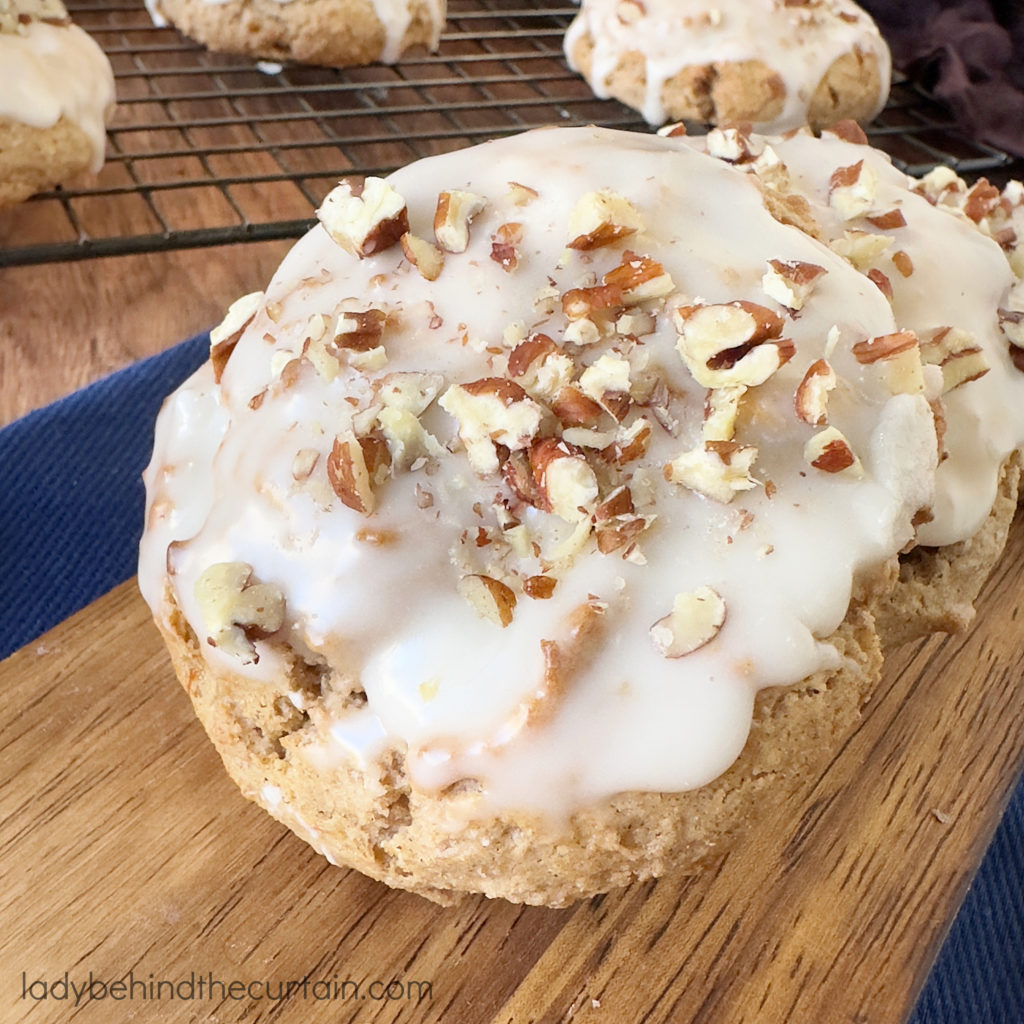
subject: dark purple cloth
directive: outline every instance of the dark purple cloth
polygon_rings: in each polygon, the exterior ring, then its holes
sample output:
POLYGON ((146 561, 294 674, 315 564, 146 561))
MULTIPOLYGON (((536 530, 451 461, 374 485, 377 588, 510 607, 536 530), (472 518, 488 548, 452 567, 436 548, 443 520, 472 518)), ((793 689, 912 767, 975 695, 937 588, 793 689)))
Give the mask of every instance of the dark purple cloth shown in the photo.
POLYGON ((895 66, 948 106, 960 127, 977 139, 1019 156, 1024 156, 1024 3, 1014 0, 861 0, 862 6, 872 14, 891 47, 895 66))

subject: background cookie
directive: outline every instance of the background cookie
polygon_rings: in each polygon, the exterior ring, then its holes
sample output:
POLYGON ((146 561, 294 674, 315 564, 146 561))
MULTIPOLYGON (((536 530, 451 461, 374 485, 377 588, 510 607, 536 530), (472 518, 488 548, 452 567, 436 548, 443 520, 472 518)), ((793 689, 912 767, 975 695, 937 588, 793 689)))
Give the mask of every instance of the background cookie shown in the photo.
POLYGON ((225 3, 202 0, 148 0, 147 5, 158 24, 170 23, 213 50, 251 55, 271 60, 289 60, 331 66, 359 65, 379 61, 394 63, 407 48, 420 45, 436 50, 446 15, 444 0, 404 0, 395 4, 370 0, 229 0, 225 3))
POLYGON ((740 162, 770 195, 777 215, 797 222, 847 259, 888 297, 901 324, 916 333, 939 401, 942 451, 934 508, 919 526, 917 548, 901 557, 899 584, 875 611, 886 648, 932 633, 966 628, 973 616, 973 603, 1000 556, 1017 504, 1020 448, 1024 441, 1019 410, 1024 401, 1023 315, 1011 312, 1023 305, 1019 278, 1022 268, 1017 231, 1024 220, 1024 196, 1017 182, 1001 193, 983 179, 970 186, 944 167, 918 181, 910 180, 870 147, 855 125, 839 125, 836 130, 857 142, 853 145, 830 132, 816 142, 805 133, 774 140, 756 154, 744 146, 742 133, 714 130, 705 140, 693 139, 723 159, 740 162))
POLYGON ((98 171, 103 163, 105 147, 105 125, 114 107, 114 85, 111 67, 100 47, 78 27, 71 24, 62 5, 53 0, 3 0, 0 4, 0 64, 5 78, 0 94, 0 205, 18 202, 86 170, 98 171))
POLYGON ((750 122, 763 131, 786 130, 808 124, 818 129, 845 118, 869 119, 879 112, 888 94, 891 65, 888 49, 869 16, 849 0, 813 0, 799 5, 775 0, 762 4, 728 0, 713 7, 691 0, 585 0, 566 35, 565 51, 571 66, 582 73, 599 97, 612 96, 640 111, 651 124, 688 119, 715 123, 750 122))
POLYGON ((0 120, 0 206, 21 202, 36 193, 50 188, 94 166, 94 151, 89 137, 74 123, 63 117, 51 128, 39 128, 6 118, 0 120))

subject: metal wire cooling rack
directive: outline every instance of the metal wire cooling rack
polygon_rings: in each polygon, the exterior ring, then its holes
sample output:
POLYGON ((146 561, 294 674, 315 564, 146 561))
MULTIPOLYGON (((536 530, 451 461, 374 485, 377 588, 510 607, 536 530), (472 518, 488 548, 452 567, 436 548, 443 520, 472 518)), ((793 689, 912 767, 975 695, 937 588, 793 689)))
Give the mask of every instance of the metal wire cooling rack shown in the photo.
MULTIPOLYGON (((108 160, 102 172, 84 186, 47 193, 0 215, 0 266, 294 237, 309 228, 313 210, 342 174, 388 172, 412 160, 542 124, 598 124, 642 131, 650 130, 634 112, 614 101, 601 101, 565 64, 560 46, 576 7, 553 0, 449 0, 449 21, 438 53, 407 56, 400 64, 339 71, 297 66, 260 68, 251 61, 209 53, 169 28, 154 27, 141 0, 69 0, 70 15, 105 48, 114 67, 119 105, 108 135, 108 160)), ((964 138, 953 129, 947 112, 902 82, 868 135, 906 170, 918 174, 942 162, 967 175, 990 173, 1013 162, 1007 154, 964 138)))

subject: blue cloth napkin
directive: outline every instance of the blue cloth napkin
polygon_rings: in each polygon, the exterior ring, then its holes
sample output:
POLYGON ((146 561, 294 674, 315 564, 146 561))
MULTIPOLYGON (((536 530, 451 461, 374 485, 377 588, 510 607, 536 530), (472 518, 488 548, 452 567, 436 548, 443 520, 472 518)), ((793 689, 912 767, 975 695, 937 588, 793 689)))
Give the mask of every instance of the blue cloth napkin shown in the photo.
MULTIPOLYGON (((209 336, 200 335, 158 356, 142 361, 0 430, 0 657, 5 657, 134 574, 143 518, 144 492, 140 475, 150 457, 153 423, 163 399, 200 365, 208 352, 209 336)), ((1024 783, 1016 791, 908 1024, 1022 1024, 1024 1020, 1024 783)))
POLYGON ((97 382, 0 430, 0 659, 14 651, 135 574, 145 501, 141 475, 151 455, 153 423, 164 398, 204 361, 209 351, 209 336, 204 334, 97 382))

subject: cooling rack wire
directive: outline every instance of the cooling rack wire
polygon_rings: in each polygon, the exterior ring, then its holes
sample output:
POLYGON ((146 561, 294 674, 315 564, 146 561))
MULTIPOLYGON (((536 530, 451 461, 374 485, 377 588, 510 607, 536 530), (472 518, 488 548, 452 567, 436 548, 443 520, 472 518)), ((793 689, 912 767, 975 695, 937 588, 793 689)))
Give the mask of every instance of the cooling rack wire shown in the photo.
MULTIPOLYGON (((208 52, 171 29, 153 26, 141 0, 69 0, 68 11, 106 50, 114 67, 119 105, 108 135, 107 162, 102 172, 86 186, 45 193, 19 208, 0 213, 0 267, 300 236, 310 226, 312 211, 342 174, 384 174, 410 161, 540 125, 596 124, 649 132, 636 113, 614 101, 596 100, 586 83, 566 67, 561 39, 576 10, 572 5, 533 0, 449 0, 449 18, 438 53, 409 55, 398 64, 339 71, 298 66, 279 67, 208 52)), ((910 173, 922 173, 941 162, 968 176, 994 174, 1014 164, 1010 155, 970 140, 956 131, 947 112, 910 84, 899 81, 885 110, 869 129, 870 139, 910 173)))

